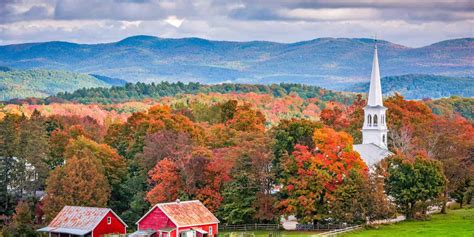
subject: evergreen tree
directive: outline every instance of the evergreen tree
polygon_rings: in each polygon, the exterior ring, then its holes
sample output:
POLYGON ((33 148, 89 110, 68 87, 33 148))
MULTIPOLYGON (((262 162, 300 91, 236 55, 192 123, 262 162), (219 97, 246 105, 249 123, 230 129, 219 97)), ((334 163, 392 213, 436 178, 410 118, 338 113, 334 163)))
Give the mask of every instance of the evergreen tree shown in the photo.
POLYGON ((13 178, 15 174, 15 169, 17 161, 17 156, 19 152, 19 124, 22 119, 21 117, 16 115, 11 114, 7 114, 0 123, 0 204, 1 202, 0 210, 0 214, 5 214, 10 215, 12 211, 10 203, 14 203, 15 200, 11 200, 11 193, 9 193, 8 187, 13 187, 13 178))
POLYGON ((234 179, 226 185, 223 193, 224 201, 219 212, 219 216, 227 223, 232 224, 241 224, 253 222, 256 211, 253 206, 256 199, 256 195, 258 191, 257 185, 251 181, 249 172, 252 168, 252 159, 248 156, 243 156, 236 161, 236 165, 233 169, 231 173, 234 179))

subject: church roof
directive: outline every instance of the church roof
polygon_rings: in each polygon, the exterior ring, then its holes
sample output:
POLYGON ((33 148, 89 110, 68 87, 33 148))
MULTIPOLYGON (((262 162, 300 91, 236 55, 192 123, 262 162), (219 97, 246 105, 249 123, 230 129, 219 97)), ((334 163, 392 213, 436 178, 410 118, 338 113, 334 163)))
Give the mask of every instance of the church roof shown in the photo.
POLYGON ((358 152, 368 167, 370 167, 380 162, 384 158, 393 154, 389 150, 376 145, 377 144, 371 143, 369 144, 358 144, 353 146, 353 149, 358 152))
POLYGON ((383 106, 382 93, 380 77, 379 65, 378 58, 377 48, 375 45, 373 62, 371 76, 369 93, 368 98, 368 106, 372 107, 375 106, 383 106))

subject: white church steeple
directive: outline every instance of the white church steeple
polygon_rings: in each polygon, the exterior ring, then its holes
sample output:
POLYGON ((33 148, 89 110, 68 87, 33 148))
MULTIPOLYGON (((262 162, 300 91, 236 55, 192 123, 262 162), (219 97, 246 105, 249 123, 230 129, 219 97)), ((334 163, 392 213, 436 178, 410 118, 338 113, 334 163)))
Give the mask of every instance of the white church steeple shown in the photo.
POLYGON ((373 60, 371 76, 369 93, 368 96, 368 105, 371 106, 383 106, 382 93, 380 77, 379 65, 378 60, 377 46, 375 44, 374 56, 373 60))
POLYGON ((379 66, 378 59, 377 47, 375 44, 370 85, 368 97, 368 103, 364 110, 364 125, 362 130, 363 138, 363 144, 370 144, 372 143, 378 146, 387 149, 387 134, 388 130, 386 124, 385 118, 387 108, 383 106, 382 90, 381 85, 379 66))

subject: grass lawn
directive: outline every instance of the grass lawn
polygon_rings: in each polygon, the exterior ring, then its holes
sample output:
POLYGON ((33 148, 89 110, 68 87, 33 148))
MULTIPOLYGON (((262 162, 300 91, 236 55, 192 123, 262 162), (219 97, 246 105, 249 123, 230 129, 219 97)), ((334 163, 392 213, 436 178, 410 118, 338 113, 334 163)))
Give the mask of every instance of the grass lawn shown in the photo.
POLYGON ((342 236, 347 237, 362 237, 403 236, 411 236, 444 237, 464 237, 462 236, 470 237, 474 237, 474 208, 468 209, 448 210, 448 214, 445 215, 441 214, 435 214, 431 216, 430 220, 424 221, 404 221, 399 223, 379 226, 378 229, 371 229, 355 231, 342 236))
MULTIPOLYGON (((320 232, 306 231, 280 231, 281 237, 285 237, 289 236, 294 237, 309 237, 313 236, 316 237, 318 233, 322 233, 320 232)), ((223 231, 219 232, 219 236, 224 236, 227 234, 231 234, 230 237, 234 237, 239 236, 236 234, 244 233, 253 234, 257 237, 268 237, 270 233, 273 233, 270 231, 257 231, 237 232, 221 232, 223 231)))

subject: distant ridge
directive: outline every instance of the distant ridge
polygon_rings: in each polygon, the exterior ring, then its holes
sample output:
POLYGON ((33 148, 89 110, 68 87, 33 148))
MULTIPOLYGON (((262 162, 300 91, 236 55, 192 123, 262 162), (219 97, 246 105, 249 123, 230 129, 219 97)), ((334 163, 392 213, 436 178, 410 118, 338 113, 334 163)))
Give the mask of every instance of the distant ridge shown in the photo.
POLYGON ((17 98, 21 98, 34 97, 41 98, 56 94, 60 92, 73 91, 84 88, 110 87, 110 86, 119 84, 119 79, 99 79, 97 75, 94 77, 89 75, 63 71, 39 69, 29 70, 17 70, 9 68, 5 69, 0 69, 0 101, 4 101, 17 98))
MULTIPOLYGON (((112 78, 123 78, 130 82, 180 81, 185 82, 195 81, 203 83, 276 83, 285 82, 311 84, 333 89, 339 89, 349 84, 367 81, 369 77, 373 44, 373 39, 357 38, 323 38, 287 44, 263 41, 240 42, 207 40, 199 38, 168 39, 142 35, 127 38, 117 42, 101 44, 79 44, 64 42, 56 42, 34 43, 0 46, 0 66, 25 69, 40 68, 69 71, 106 76, 112 78)), ((420 48, 412 48, 381 40, 378 42, 380 62, 382 76, 409 74, 432 74, 461 77, 474 76, 474 38, 464 38, 443 41, 420 48)))
MULTIPOLYGON (((467 97, 474 97, 474 77, 451 77, 435 75, 411 74, 407 75, 385 77, 381 79, 384 96, 394 95, 392 94, 397 93, 402 95, 407 99, 441 98, 454 96, 467 97)), ((345 87, 346 91, 365 93, 369 90, 369 82, 359 83, 345 87)))

